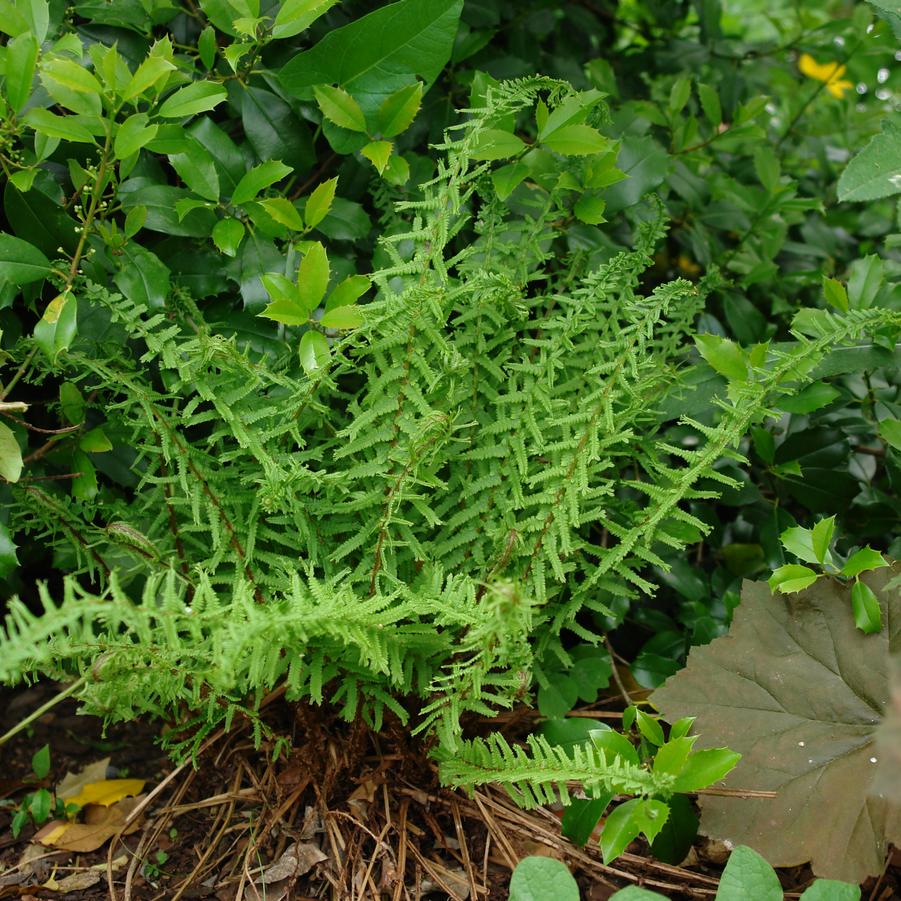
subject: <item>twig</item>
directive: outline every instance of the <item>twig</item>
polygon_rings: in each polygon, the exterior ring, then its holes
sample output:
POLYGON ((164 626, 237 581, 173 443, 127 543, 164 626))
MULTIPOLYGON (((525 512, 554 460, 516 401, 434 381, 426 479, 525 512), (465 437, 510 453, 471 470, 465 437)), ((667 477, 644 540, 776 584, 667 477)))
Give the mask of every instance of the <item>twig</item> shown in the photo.
POLYGON ((0 747, 66 698, 70 696, 81 688, 87 682, 87 675, 82 676, 35 710, 0 737, 0 747))
POLYGON ((619 674, 616 660, 617 656, 614 651, 610 642, 609 637, 605 636, 605 644, 611 657, 612 671, 613 676, 621 695, 628 706, 633 706, 634 702, 626 688, 619 674))

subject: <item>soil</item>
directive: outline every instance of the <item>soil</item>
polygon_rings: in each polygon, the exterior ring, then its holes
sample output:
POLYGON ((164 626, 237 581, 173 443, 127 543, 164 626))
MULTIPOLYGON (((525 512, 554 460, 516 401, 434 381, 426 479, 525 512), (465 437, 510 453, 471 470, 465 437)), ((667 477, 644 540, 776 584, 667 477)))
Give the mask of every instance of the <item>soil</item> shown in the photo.
MULTIPOLYGON (((541 853, 563 860, 577 876, 584 901, 606 901, 618 888, 637 883, 671 898, 714 898, 727 848, 701 839, 681 867, 660 863, 637 841, 611 866, 604 866, 595 841, 579 849, 561 836, 558 810, 520 811, 501 791, 479 791, 471 798, 441 788, 427 750, 394 721, 375 734, 362 724, 344 724, 322 709, 285 703, 276 693, 265 708, 268 726, 291 741, 291 749, 274 761, 271 742, 255 748, 250 729, 239 725, 229 734, 207 736, 195 769, 190 760, 177 767, 158 746, 159 724, 141 722, 104 726, 98 718, 80 715, 71 699, 60 703, 0 749, 0 898, 106 901, 173 901, 208 898, 212 901, 303 901, 307 899, 412 901, 416 899, 505 899, 512 867, 524 856, 541 853), (106 779, 140 779, 146 782, 137 802, 130 797, 98 810, 100 819, 137 810, 129 824, 91 851, 61 850, 32 840, 38 829, 29 823, 16 839, 10 833, 11 817, 24 796, 42 786, 52 789, 67 775, 109 757, 106 779), (47 743, 51 750, 51 771, 41 783, 31 773, 32 755, 47 743)), ((52 697, 59 686, 42 684, 0 694, 0 735, 52 697)), ((878 901, 901 898, 901 857, 895 852, 882 877, 864 886, 863 899, 878 901)), ((812 879, 809 868, 801 867, 779 872, 788 897, 796 897, 812 879)), ((507 735, 528 731, 534 712, 524 709, 505 716, 507 735)))

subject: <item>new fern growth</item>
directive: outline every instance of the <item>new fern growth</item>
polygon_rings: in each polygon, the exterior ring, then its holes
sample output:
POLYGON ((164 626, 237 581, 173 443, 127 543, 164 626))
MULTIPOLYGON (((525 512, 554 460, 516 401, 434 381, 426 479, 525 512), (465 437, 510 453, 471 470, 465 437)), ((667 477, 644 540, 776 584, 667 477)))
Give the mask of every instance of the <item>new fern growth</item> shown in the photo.
MULTIPOLYGON (((599 113, 600 96, 575 94, 562 83, 535 78, 503 84, 445 138, 436 176, 386 217, 375 299, 363 306, 364 324, 351 332, 328 331, 328 364, 303 369, 295 352, 303 327, 290 327, 283 355, 256 351, 253 343, 212 323, 203 307, 178 288, 161 311, 81 278, 75 288, 95 327, 35 375, 35 380, 65 377, 89 398, 90 414, 124 450, 103 474, 96 496, 73 498, 57 480, 14 486, 13 526, 51 544, 69 573, 61 597, 42 587, 40 615, 13 601, 0 640, 0 678, 11 683, 37 671, 61 679, 88 674, 80 696, 87 708, 115 720, 150 713, 201 726, 195 737, 254 709, 266 692, 285 682, 289 698, 336 704, 348 719, 361 714, 377 726, 386 709, 438 737, 444 776, 458 785, 499 778, 526 804, 566 795, 566 783, 648 795, 666 792, 661 776, 584 751, 570 757, 536 741, 528 754, 501 741, 463 742, 465 714, 490 715, 528 696, 535 660, 550 653, 565 663, 569 638, 598 641, 593 619, 615 596, 637 600, 655 591, 647 573, 665 547, 680 549, 708 528, 687 506, 733 483, 717 469, 723 459, 742 460, 738 443, 780 395, 795 391, 830 347, 900 323, 898 315, 876 308, 820 318, 818 336, 748 354, 747 378, 733 380, 714 417, 683 420, 696 433, 692 444, 673 444, 661 407, 693 363, 692 326, 719 277, 657 283, 651 265, 668 227, 662 205, 650 196, 617 225, 627 248, 604 255, 565 245, 561 225, 572 217, 574 186, 592 185, 599 155, 521 146, 516 192, 502 191, 491 143, 500 123, 545 106, 545 123, 584 123, 599 113)), ((54 472, 52 454, 35 463, 54 472)))

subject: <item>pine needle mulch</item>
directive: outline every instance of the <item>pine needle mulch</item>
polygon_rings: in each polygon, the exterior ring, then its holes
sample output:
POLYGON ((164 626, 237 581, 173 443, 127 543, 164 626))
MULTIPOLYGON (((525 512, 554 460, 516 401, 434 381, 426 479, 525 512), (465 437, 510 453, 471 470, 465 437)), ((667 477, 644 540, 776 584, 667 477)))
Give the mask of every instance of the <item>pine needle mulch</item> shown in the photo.
MULTIPOLYGON (((275 692, 266 707, 268 725, 291 740, 292 752, 273 762, 270 747, 255 749, 248 728, 208 737, 194 769, 190 762, 175 767, 154 745, 155 724, 117 725, 102 738, 99 719, 75 716, 75 706, 66 701, 0 750, 0 843, 0 898, 47 899, 62 901, 308 901, 390 901, 506 899, 510 873, 518 861, 529 854, 551 855, 565 862, 577 876, 584 901, 604 901, 624 885, 638 884, 672 898, 714 898, 727 851, 723 846, 701 840, 683 867, 657 862, 639 842, 610 866, 604 865, 595 841, 580 849, 561 836, 558 810, 521 811, 500 790, 480 790, 472 798, 441 788, 426 749, 395 721, 376 734, 361 724, 346 725, 322 709, 288 704, 275 692), (103 809, 98 819, 113 822, 112 835, 90 851, 64 850, 32 841, 36 829, 28 826, 17 840, 8 832, 12 807, 34 784, 27 784, 32 753, 49 742, 53 767, 46 783, 52 788, 66 772, 75 772, 99 758, 110 758, 109 777, 143 778, 147 788, 136 798, 123 799, 119 820, 103 809)), ((51 686, 0 695, 0 734, 52 694, 51 686)), ((899 896, 899 867, 893 866, 866 888, 865 899, 885 901, 899 896)), ((788 899, 797 897, 811 878, 808 868, 780 872, 788 899)), ((535 715, 526 709, 507 715, 504 730, 511 739, 529 731, 535 715)), ((599 718, 614 714, 595 709, 599 718)))

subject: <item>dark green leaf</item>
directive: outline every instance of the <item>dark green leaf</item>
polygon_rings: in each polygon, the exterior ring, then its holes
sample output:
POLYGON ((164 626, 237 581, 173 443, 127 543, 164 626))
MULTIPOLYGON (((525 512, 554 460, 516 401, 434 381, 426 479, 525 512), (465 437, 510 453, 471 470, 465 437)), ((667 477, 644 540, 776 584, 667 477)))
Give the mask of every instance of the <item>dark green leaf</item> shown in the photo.
POLYGON ((46 256, 37 248, 28 242, 8 234, 0 234, 0 279, 8 281, 16 285, 24 285, 45 278, 50 272, 50 263, 46 256))
POLYGON ((240 93, 240 100, 242 121, 247 138, 258 158, 264 161, 281 160, 296 171, 301 172, 306 170, 316 161, 309 128, 280 97, 270 91, 250 86, 240 93))
POLYGON ((287 92, 295 96, 302 96, 305 90, 315 85, 338 84, 354 95, 366 113, 374 113, 387 96, 409 84, 418 74, 429 87, 450 57, 463 0, 401 0, 382 7, 344 27, 332 30, 312 48, 296 56, 282 68, 279 77, 287 92))
POLYGON ((186 186, 200 196, 213 202, 218 202, 220 194, 220 187, 218 173, 213 157, 199 142, 191 140, 185 152, 168 155, 170 163, 186 186))
POLYGON ((261 191, 289 175, 292 169, 278 160, 269 160, 251 168, 241 179, 232 193, 231 202, 237 205, 253 200, 261 191))
POLYGON ((51 761, 49 744, 45 744, 37 751, 32 755, 31 765, 32 771, 38 780, 44 780, 49 774, 51 761))
POLYGON ((211 236, 217 248, 229 257, 234 257, 245 233, 244 226, 240 220, 233 218, 226 218, 218 221, 212 231, 211 236))
POLYGON ((840 392, 832 386, 823 382, 815 382, 805 388, 797 394, 780 398, 778 403, 779 407, 789 413, 802 414, 813 412, 827 405, 840 396, 840 392))
POLYGON ((159 259, 156 255, 139 244, 130 241, 123 246, 118 257, 119 269, 112 277, 118 289, 129 299, 146 307, 160 309, 165 306, 170 284, 170 271, 159 259))

